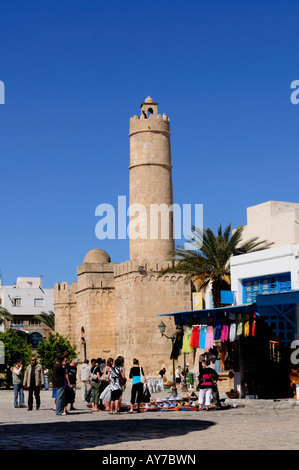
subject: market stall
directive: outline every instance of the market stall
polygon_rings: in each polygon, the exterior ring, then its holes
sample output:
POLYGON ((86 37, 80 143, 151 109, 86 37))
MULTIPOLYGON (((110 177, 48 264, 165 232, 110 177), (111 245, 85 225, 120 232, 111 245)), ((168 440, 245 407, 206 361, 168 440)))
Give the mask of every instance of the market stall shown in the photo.
POLYGON ((287 398, 292 396, 290 386, 289 374, 290 369, 288 348, 282 343, 257 311, 256 303, 225 307, 206 310, 196 310, 164 314, 158 316, 173 316, 177 332, 171 355, 177 359, 183 354, 193 355, 193 363, 196 369, 200 357, 204 354, 209 352, 216 357, 214 365, 216 372, 226 376, 230 379, 227 383, 227 393, 234 397, 259 398, 287 398))

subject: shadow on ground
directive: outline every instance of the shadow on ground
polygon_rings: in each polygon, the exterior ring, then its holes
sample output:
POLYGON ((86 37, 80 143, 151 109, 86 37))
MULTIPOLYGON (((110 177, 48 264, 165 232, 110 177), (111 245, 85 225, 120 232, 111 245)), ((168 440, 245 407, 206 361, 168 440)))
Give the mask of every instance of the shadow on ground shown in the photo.
POLYGON ((74 450, 98 448, 108 445, 116 445, 119 443, 156 439, 163 439, 182 436, 193 431, 202 431, 215 424, 210 421, 195 419, 188 420, 176 419, 151 418, 145 419, 126 419, 128 418, 113 420, 113 418, 99 421, 80 421, 34 424, 6 424, 1 428, 0 449, 5 450, 17 449, 22 450, 74 450))

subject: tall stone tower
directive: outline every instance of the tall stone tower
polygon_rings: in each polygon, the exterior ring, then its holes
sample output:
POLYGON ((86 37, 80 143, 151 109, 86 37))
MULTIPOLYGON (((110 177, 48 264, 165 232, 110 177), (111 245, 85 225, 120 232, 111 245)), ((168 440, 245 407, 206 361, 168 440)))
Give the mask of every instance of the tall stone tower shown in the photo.
MULTIPOLYGON (((174 248, 172 204, 173 200, 169 117, 158 114, 158 106, 149 96, 141 105, 141 115, 130 118, 130 208, 131 212, 130 229, 130 260, 115 267, 114 273, 115 289, 115 327, 116 351, 125 356, 127 364, 131 365, 134 357, 139 359, 147 374, 157 374, 163 365, 170 368, 169 360, 171 345, 159 332, 158 327, 160 320, 156 314, 187 310, 191 308, 191 286, 186 284, 181 274, 161 275, 161 271, 169 265, 167 261, 169 254, 174 248), (159 209, 163 209, 160 217, 156 217, 159 209)), ((167 328, 167 333, 171 335, 175 328, 171 316, 163 318, 167 328)))
POLYGON ((130 259, 143 260, 166 259, 170 251, 174 249, 173 230, 173 215, 172 211, 173 199, 171 158, 169 120, 167 116, 158 114, 158 104, 153 102, 152 98, 148 97, 141 105, 141 117, 135 116, 130 119, 130 204, 130 252, 130 259))

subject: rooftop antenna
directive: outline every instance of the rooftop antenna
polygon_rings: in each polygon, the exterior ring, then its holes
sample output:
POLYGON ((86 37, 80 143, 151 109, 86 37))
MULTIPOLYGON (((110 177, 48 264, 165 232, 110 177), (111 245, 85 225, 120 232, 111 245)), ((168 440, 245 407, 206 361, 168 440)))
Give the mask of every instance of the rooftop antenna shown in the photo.
POLYGON ((44 294, 44 291, 41 286, 42 282, 43 275, 38 276, 40 277, 41 283, 39 287, 39 288, 44 294))

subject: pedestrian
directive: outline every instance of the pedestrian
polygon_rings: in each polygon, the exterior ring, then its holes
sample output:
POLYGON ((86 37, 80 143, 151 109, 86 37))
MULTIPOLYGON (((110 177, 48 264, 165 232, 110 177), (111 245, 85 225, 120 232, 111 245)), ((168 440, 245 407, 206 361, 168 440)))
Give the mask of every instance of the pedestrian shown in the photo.
POLYGON ((199 382, 198 391, 199 389, 198 406, 199 404, 198 410, 201 410, 205 402, 206 411, 210 408, 212 392, 214 383, 218 380, 218 375, 216 371, 210 367, 210 361, 204 360, 201 362, 202 368, 201 373, 199 378, 199 382))
POLYGON ((89 365, 89 360, 87 359, 86 358, 84 362, 83 362, 79 371, 79 378, 82 384, 81 389, 82 396, 82 400, 85 401, 86 397, 86 395, 88 392, 90 388, 90 372, 91 368, 89 365))
POLYGON ((23 377, 23 371, 22 373, 23 365, 22 360, 18 359, 12 371, 12 379, 14 391, 14 407, 16 408, 20 407, 21 408, 25 406, 24 401, 23 377))
MULTIPOLYGON (((53 384, 53 375, 52 377, 52 397, 54 400, 53 411, 57 410, 56 409, 57 395, 57 389, 53 384)), ((63 362, 63 366, 65 370, 66 362, 66 361, 69 356, 69 355, 68 351, 66 351, 60 356, 63 362)), ((64 385, 65 387, 65 383, 64 381, 64 385)))
POLYGON ((105 359, 101 359, 101 364, 99 364, 100 368, 100 372, 102 375, 103 371, 103 370, 106 364, 106 360, 105 359))
POLYGON ((183 379, 182 380, 185 386, 187 383, 187 379, 189 372, 189 363, 186 363, 182 372, 183 379))
POLYGON ((129 378, 132 379, 131 400, 131 405, 129 413, 133 413, 135 403, 137 403, 137 412, 140 413, 140 405, 143 401, 143 392, 144 382, 147 386, 147 380, 144 374, 144 371, 142 367, 140 367, 139 360, 135 358, 133 360, 133 366, 130 371, 129 378))
POLYGON ((175 381, 177 385, 178 383, 178 387, 181 387, 182 376, 181 375, 181 367, 179 364, 176 370, 176 374, 175 381))
POLYGON ((99 365, 100 365, 102 360, 103 359, 99 358, 96 360, 94 360, 94 365, 92 365, 91 370, 91 378, 90 380, 92 399, 91 398, 92 403, 92 411, 95 412, 100 411, 99 407, 100 393, 100 369, 99 365))
POLYGON ((23 383, 24 389, 28 389, 28 411, 31 411, 33 408, 33 394, 35 397, 36 405, 36 409, 39 410, 41 402, 40 397, 40 391, 43 386, 44 388, 44 375, 42 366, 39 364, 37 364, 36 357, 33 356, 31 359, 30 364, 26 369, 24 378, 23 383))
POLYGON ((164 367, 160 370, 159 375, 161 378, 164 378, 164 376, 166 373, 166 368, 164 367))
POLYGON ((74 358, 70 363, 66 365, 66 375, 65 373, 66 381, 66 396, 65 398, 67 406, 70 402, 70 410, 75 410, 74 406, 76 391, 77 369, 78 359, 74 358))
POLYGON ((118 414, 120 409, 121 405, 122 394, 125 389, 127 380, 125 376, 124 360, 124 356, 118 356, 116 360, 114 365, 110 369, 108 375, 110 381, 111 393, 111 397, 110 414, 118 414))
POLYGON ((56 415, 66 415, 65 406, 65 374, 66 360, 63 356, 57 357, 57 361, 54 365, 53 370, 53 390, 56 390, 55 396, 56 400, 55 404, 55 408, 54 408, 56 415))
POLYGON ((44 390, 49 390, 49 379, 48 381, 49 374, 48 376, 49 372, 49 371, 47 367, 44 367, 44 374, 45 386, 44 390))
POLYGON ((105 364, 102 370, 102 374, 100 378, 100 401, 103 403, 104 400, 104 409, 106 411, 110 411, 110 401, 105 400, 106 399, 101 399, 102 394, 109 384, 110 382, 108 375, 110 369, 113 364, 113 358, 109 358, 105 364))
MULTIPOLYGON (((217 410, 223 409, 223 407, 221 403, 220 398, 217 382, 216 380, 213 384, 212 393, 213 398, 215 401, 215 406, 217 410)), ((210 360, 210 366, 215 372, 215 365, 217 358, 217 356, 213 354, 212 354, 209 356, 210 360)), ((218 376, 218 380, 222 380, 219 378, 218 376)))

